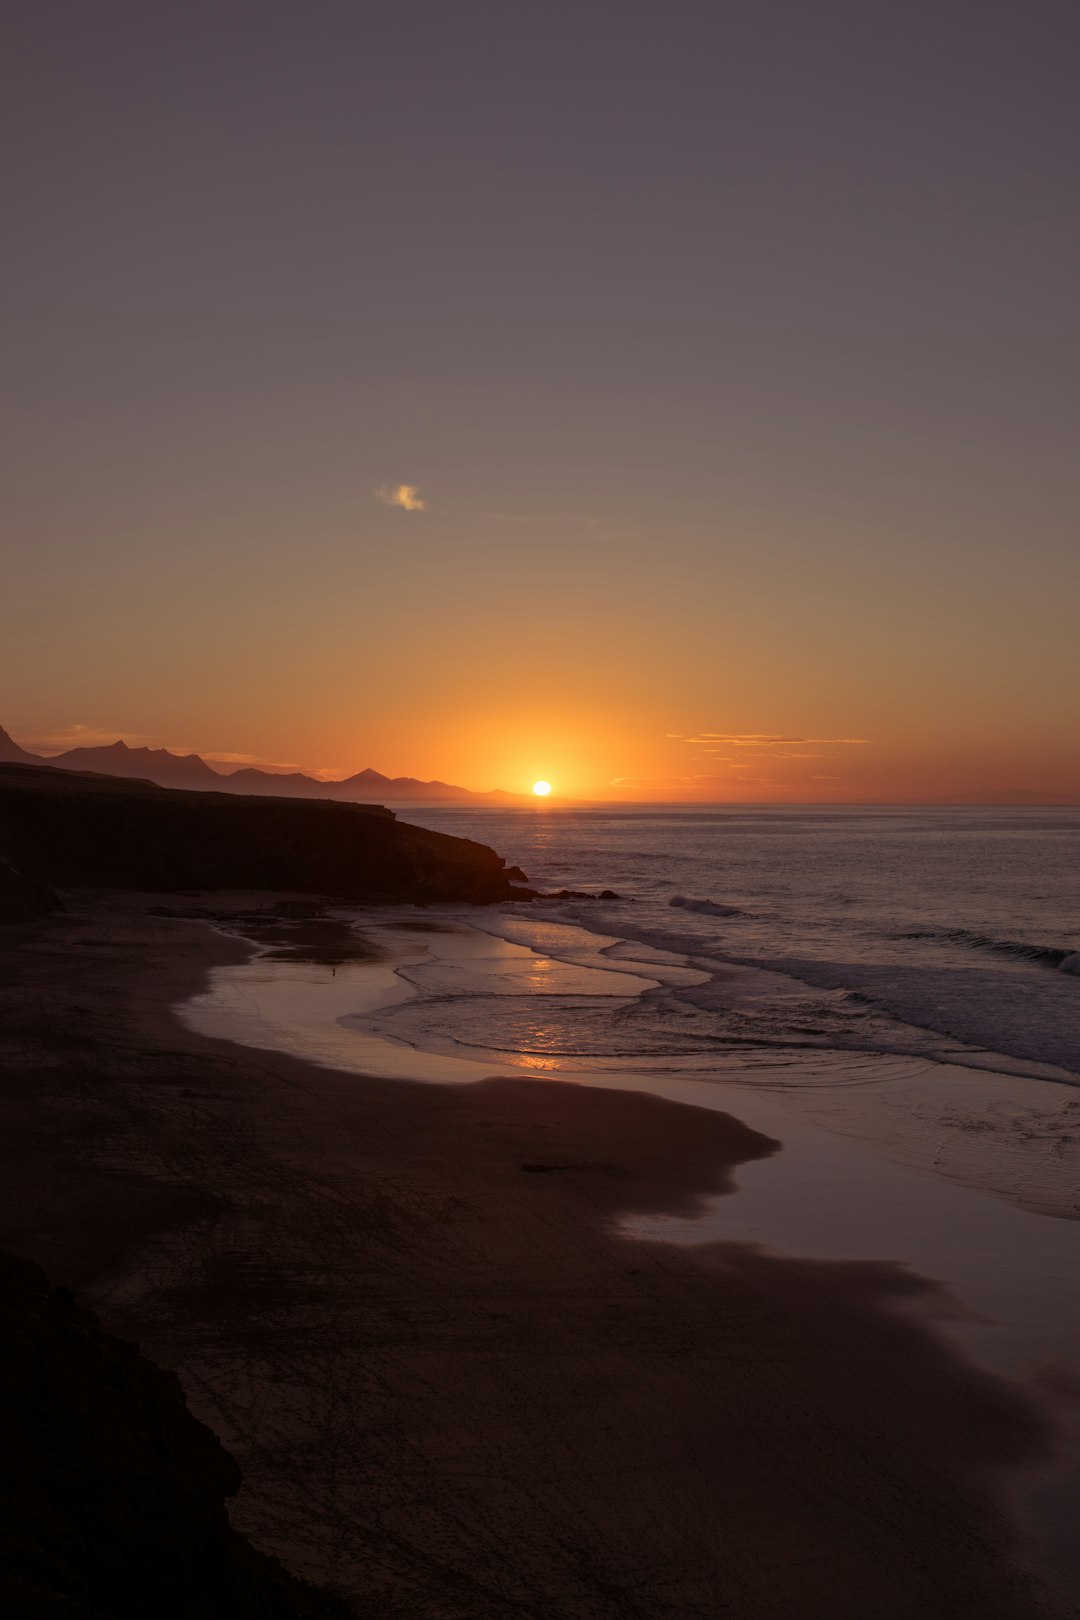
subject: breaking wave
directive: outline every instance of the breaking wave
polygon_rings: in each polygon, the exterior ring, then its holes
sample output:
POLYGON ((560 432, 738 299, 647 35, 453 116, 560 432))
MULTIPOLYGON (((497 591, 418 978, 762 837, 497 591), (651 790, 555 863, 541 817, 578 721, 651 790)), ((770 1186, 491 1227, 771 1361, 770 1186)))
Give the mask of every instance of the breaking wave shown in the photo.
POLYGON ((746 917, 754 915, 738 907, 704 898, 698 898, 675 894, 668 902, 670 906, 709 916, 728 917, 746 917))
POLYGON ((1080 953, 1069 947, 1043 946, 989 936, 971 930, 959 929, 930 929, 903 932, 895 937, 912 941, 924 940, 964 946, 1062 970, 1071 974, 1080 973, 1080 953))

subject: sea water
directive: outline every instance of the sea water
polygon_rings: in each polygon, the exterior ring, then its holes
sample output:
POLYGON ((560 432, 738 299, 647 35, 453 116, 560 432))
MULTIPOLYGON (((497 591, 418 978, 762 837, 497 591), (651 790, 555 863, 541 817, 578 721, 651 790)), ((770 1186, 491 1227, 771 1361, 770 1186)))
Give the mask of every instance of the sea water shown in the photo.
MULTIPOLYGON (((676 807, 563 810, 546 806, 502 811, 400 810, 401 819, 491 844, 541 889, 613 889, 619 902, 569 901, 503 908, 483 923, 524 944, 557 945, 560 924, 606 936, 608 967, 641 962, 652 948, 695 970, 631 1006, 566 993, 544 1006, 543 1045, 551 1057, 642 1056, 684 1058, 747 1048, 797 1051, 812 1048, 934 1057, 962 1055, 972 1065, 1080 1082, 1080 808, 814 809, 676 807)), ((503 1050, 527 1035, 530 1015, 518 1013, 505 993, 493 1009, 481 996, 456 1000, 445 984, 439 991, 437 1020, 444 1038, 465 1048, 503 1050)), ((399 1018, 399 1035, 408 1040, 407 1019, 424 1022, 423 1002, 414 1002, 399 1018)), ((521 990, 524 1003, 537 995, 533 982, 521 990)))

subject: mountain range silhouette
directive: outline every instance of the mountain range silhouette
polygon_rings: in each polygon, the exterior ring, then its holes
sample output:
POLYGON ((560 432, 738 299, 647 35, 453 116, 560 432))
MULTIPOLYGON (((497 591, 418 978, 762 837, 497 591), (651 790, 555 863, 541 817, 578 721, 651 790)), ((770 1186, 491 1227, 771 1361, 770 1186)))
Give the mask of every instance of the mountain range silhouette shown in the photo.
POLYGON ((339 781, 323 781, 301 772, 277 773, 249 766, 220 772, 197 754, 178 755, 163 748, 129 747, 122 739, 108 745, 75 747, 53 756, 45 756, 25 750, 0 726, 0 763, 22 763, 146 780, 164 787, 254 795, 319 798, 361 803, 415 802, 499 805, 528 802, 528 796, 501 791, 477 792, 440 781, 424 781, 410 777, 389 777, 369 767, 339 781))

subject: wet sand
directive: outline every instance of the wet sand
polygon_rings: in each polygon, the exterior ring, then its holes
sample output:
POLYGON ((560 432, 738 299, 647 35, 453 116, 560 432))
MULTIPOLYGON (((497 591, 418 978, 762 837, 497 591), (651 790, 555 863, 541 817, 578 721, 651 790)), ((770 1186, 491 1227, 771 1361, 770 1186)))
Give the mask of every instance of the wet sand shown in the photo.
POLYGON ((777 1147, 727 1114, 633 1092, 516 1078, 455 1087, 363 1078, 194 1033, 171 1010, 217 966, 246 952, 203 924, 147 915, 131 901, 102 903, 15 940, 3 956, 2 1244, 45 1265, 54 1281, 77 1285, 107 1323, 180 1374, 193 1408, 235 1452, 248 1480, 233 1512, 237 1524, 302 1575, 340 1587, 363 1614, 410 1617, 803 1617, 1030 1616, 1069 1613, 1038 1592, 1005 1507, 1016 1474, 1046 1457, 1051 1429, 1027 1393, 973 1366, 911 1306, 933 1302, 933 1286, 893 1263, 793 1259, 723 1240, 684 1248, 622 1234, 627 1218, 689 1216, 736 1187, 740 1168, 777 1147))

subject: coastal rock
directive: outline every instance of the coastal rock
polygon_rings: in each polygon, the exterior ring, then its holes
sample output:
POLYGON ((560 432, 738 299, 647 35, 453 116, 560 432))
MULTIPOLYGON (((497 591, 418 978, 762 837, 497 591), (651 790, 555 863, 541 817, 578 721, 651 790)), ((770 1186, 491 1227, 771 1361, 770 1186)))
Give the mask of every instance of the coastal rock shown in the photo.
POLYGON ((602 900, 617 900, 622 898, 609 888, 596 893, 563 888, 558 891, 552 891, 541 895, 540 898, 547 899, 602 900))
POLYGON ((410 903, 453 902, 485 903, 530 897, 531 892, 513 888, 502 858, 482 844, 399 822, 393 812, 380 806, 186 791, 159 787, 148 782, 18 764, 0 764, 0 855, 41 882, 63 888, 107 888, 161 892, 183 890, 274 890, 333 896, 352 902, 410 903))
POLYGON ((342 1601, 295 1578, 231 1528, 224 1503, 241 1485, 240 1469, 210 1431, 189 1413, 178 1379, 140 1355, 136 1347, 109 1335, 66 1289, 52 1289, 37 1265, 0 1252, 0 1428, 5 1436, 0 1467, 0 1610, 8 1620, 239 1620, 301 1620, 352 1614, 342 1601))

